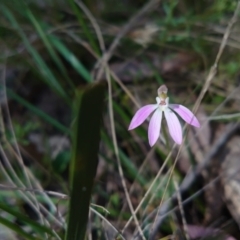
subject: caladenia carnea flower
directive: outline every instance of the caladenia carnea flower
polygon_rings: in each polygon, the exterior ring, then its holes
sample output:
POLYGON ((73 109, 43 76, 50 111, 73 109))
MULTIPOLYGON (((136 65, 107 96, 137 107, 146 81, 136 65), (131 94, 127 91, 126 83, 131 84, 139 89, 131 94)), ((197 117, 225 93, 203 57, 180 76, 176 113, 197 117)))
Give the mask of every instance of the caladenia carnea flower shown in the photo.
POLYGON ((181 105, 177 104, 169 104, 169 99, 167 95, 168 88, 163 84, 158 90, 158 97, 156 97, 156 104, 147 105, 139 109, 134 116, 131 122, 128 130, 132 130, 142 124, 148 117, 152 112, 154 112, 150 120, 148 131, 148 137, 150 146, 154 145, 158 139, 160 135, 162 116, 164 112, 170 135, 177 144, 182 144, 182 128, 180 123, 175 113, 176 113, 186 122, 191 125, 195 127, 200 127, 199 122, 192 112, 187 108, 181 105))

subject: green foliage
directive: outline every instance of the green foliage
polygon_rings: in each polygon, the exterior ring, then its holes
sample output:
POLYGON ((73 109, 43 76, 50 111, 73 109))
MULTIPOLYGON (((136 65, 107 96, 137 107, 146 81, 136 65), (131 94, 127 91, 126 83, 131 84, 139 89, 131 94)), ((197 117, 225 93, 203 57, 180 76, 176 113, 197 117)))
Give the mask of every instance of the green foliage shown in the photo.
MULTIPOLYGON (((29 141, 27 139, 28 134, 35 130, 37 130, 39 128, 39 124, 36 122, 28 122, 24 124, 21 124, 17 122, 13 122, 15 136, 19 144, 28 145, 29 143, 29 141)), ((9 134, 8 140, 9 138, 9 142, 13 143, 15 140, 15 139, 8 130, 6 133, 7 137, 9 134)))

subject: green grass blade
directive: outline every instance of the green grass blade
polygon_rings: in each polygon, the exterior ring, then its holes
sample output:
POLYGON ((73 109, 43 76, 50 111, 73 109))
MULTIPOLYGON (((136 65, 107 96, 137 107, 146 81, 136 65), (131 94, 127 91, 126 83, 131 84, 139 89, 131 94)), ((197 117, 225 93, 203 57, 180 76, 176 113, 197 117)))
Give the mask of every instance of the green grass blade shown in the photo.
POLYGON ((0 203, 0 209, 14 216, 18 219, 28 224, 28 226, 29 226, 33 227, 31 228, 37 231, 35 232, 41 233, 43 236, 45 232, 46 233, 52 236, 54 236, 54 235, 50 229, 46 227, 41 225, 37 222, 16 211, 11 207, 9 207, 6 205, 2 203, 0 203))
POLYGON ((94 179, 96 173, 98 161, 98 154, 100 138, 100 131, 102 118, 104 95, 106 86, 102 83, 98 83, 89 87, 81 94, 77 97, 77 110, 76 108, 77 115, 73 137, 73 155, 71 165, 71 170, 70 174, 71 178, 71 195, 69 209, 68 227, 67 229, 66 240, 84 240, 88 218, 91 195, 94 179))
POLYGON ((52 58, 56 64, 66 80, 67 80, 69 85, 72 89, 76 89, 74 85, 68 76, 67 72, 65 67, 56 53, 47 36, 42 26, 38 21, 34 15, 32 13, 29 8, 26 7, 25 11, 27 16, 34 26, 49 52, 52 58))
POLYGON ((49 35, 49 39, 52 43, 53 45, 59 52, 72 66, 87 82, 91 82, 93 81, 91 76, 89 72, 82 64, 72 52, 57 38, 53 35, 49 35))
POLYGON ((1 9, 3 15, 5 15, 22 39, 29 53, 31 54, 37 65, 39 70, 43 77, 43 80, 55 91, 66 100, 68 101, 68 97, 65 91, 59 83, 57 79, 55 77, 52 72, 39 54, 32 46, 25 34, 19 25, 17 21, 13 15, 8 9, 8 8, 3 5, 1 5, 0 11, 1 9))
POLYGON ((40 238, 38 238, 29 233, 26 232, 16 224, 11 222, 11 221, 8 220, 1 216, 0 217, 0 224, 2 224, 18 234, 23 237, 25 238, 23 239, 30 240, 40 240, 40 238))

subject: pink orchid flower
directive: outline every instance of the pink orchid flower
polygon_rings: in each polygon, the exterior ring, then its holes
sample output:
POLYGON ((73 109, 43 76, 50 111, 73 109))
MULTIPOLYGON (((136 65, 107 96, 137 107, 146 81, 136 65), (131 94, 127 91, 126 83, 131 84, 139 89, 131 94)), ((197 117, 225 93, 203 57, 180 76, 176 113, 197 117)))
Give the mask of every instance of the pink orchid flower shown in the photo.
POLYGON ((156 97, 156 104, 147 105, 139 109, 134 116, 131 122, 128 130, 131 130, 137 127, 143 123, 153 111, 155 111, 152 116, 149 125, 148 131, 148 135, 149 143, 151 147, 155 144, 160 135, 161 124, 163 112, 165 116, 170 134, 173 140, 178 144, 182 144, 182 128, 178 119, 174 111, 187 123, 196 127, 200 127, 200 123, 191 111, 187 108, 181 105, 177 104, 169 104, 169 99, 167 95, 168 88, 163 84, 158 90, 158 97, 156 97))

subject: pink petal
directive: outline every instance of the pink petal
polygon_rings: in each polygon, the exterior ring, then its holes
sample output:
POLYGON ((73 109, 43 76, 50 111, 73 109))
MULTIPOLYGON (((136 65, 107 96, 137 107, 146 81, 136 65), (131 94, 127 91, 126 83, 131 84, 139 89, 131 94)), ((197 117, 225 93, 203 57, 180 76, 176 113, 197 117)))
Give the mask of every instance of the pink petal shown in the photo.
POLYGON ((183 120, 189 124, 190 124, 196 127, 200 127, 200 123, 199 122, 192 112, 187 108, 181 105, 175 104, 169 104, 169 108, 170 108, 179 114, 179 115, 183 120))
POLYGON ((139 109, 135 114, 132 120, 131 121, 130 125, 128 129, 129 130, 131 130, 137 127, 142 124, 145 120, 158 106, 157 104, 150 104, 152 105, 147 105, 139 109))
POLYGON ((162 111, 158 109, 157 109, 153 115, 150 121, 149 127, 148 130, 148 137, 150 146, 152 147, 156 142, 159 137, 160 133, 161 125, 162 115, 162 111))
POLYGON ((182 140, 182 129, 179 121, 177 117, 174 112, 173 113, 170 109, 166 109, 164 112, 166 118, 169 131, 170 134, 173 139, 177 144, 181 144, 182 140))

